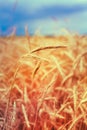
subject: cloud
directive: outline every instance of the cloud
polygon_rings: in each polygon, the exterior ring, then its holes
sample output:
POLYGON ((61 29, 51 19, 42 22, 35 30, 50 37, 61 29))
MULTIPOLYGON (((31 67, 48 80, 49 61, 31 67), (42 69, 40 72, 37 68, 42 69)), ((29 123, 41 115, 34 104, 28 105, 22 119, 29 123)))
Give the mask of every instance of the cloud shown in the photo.
MULTIPOLYGON (((61 1, 57 0, 30 0, 32 1, 26 0, 27 1, 23 0, 18 0, 18 2, 21 6, 22 4, 22 8, 25 4, 25 8, 28 8, 29 6, 30 10, 34 11, 32 10, 36 10, 40 8, 41 7, 47 6, 51 6, 54 5, 52 6, 57 5, 72 5, 72 6, 76 4, 87 4, 87 0, 59 0, 61 1)), ((8 0, 10 1, 12 0, 8 0)))
POLYGON ((73 1, 68 0, 64 0, 59 2, 58 0, 38 0, 40 1, 34 0, 30 0, 32 1, 26 0, 16 0, 18 1, 12 0, 7 0, 6 3, 0 1, 0 22, 1 30, 4 31, 8 29, 9 27, 13 26, 17 26, 17 34, 24 34, 24 26, 27 24, 29 27, 30 33, 34 33, 39 27, 41 29, 41 33, 46 34, 51 34, 58 33, 58 31, 62 28, 67 28, 74 31, 80 31, 78 32, 83 33, 87 30, 86 25, 87 17, 86 19, 87 13, 87 0, 71 0, 73 1), (65 19, 69 19, 68 23, 67 23, 65 19))
POLYGON ((67 25, 70 30, 74 30, 81 34, 83 34, 87 33, 87 10, 85 10, 85 11, 77 13, 77 14, 72 15, 68 18, 70 18, 70 23, 67 24, 69 25, 67 25))
MULTIPOLYGON (((18 6, 24 8, 26 9, 24 10, 30 10, 31 13, 32 11, 32 13, 36 11, 40 8, 44 8, 46 6, 50 6, 48 7, 58 5, 60 6, 62 5, 69 6, 73 6, 81 4, 87 4, 87 0, 59 0, 61 1, 57 0, 25 0, 27 1, 23 0, 18 0, 18 6)), ((11 0, 8 1, 10 2, 11 0)))
MULTIPOLYGON (((21 0, 18 1, 18 0, 16 1, 14 0, 7 0, 7 3, 9 3, 9 6, 5 4, 3 6, 3 3, 0 7, 0 13, 1 11, 0 16, 4 15, 2 16, 5 17, 5 12, 7 16, 8 15, 16 21, 14 22, 18 21, 16 22, 20 21, 19 22, 23 20, 29 20, 42 19, 54 16, 61 18, 62 16, 65 17, 63 16, 73 15, 71 14, 81 12, 87 10, 87 5, 85 4, 75 4, 76 2, 73 4, 75 5, 71 5, 70 2, 69 3, 64 5, 64 1, 61 5, 60 3, 62 3, 57 1, 59 0, 39 0, 39 3, 38 1, 36 5, 35 2, 36 4, 35 0, 32 0, 32 2, 31 1, 27 0, 25 1, 23 0, 19 1, 21 0), (32 12, 31 13, 31 9, 32 5, 34 5, 35 4, 36 6, 41 4, 43 6, 41 6, 36 10, 32 12), (12 7, 13 9, 15 6, 15 11, 12 11, 12 7), (43 3, 43 2, 47 4, 45 6, 43 3), (22 9, 20 5, 24 6, 23 7, 22 9), (54 4, 56 3, 54 2, 58 3, 59 4, 54 4), (17 5, 17 1, 19 2, 18 3, 17 5), (54 3, 53 5, 50 4, 54 3), (14 6, 13 4, 14 2, 14 6), (32 3, 34 4, 30 4, 32 3), (48 4, 49 2, 49 6, 48 4), (18 8, 19 7, 21 8, 18 8)), ((68 0, 63 0, 65 1, 70 1, 68 0)), ((85 0, 82 1, 84 1, 85 3, 85 0)), ((74 1, 76 0, 72 0, 74 1)), ((83 0, 80 0, 81 1, 83 0)))
MULTIPOLYGON (((22 21, 22 23, 18 25, 19 29, 18 30, 20 30, 22 27, 22 33, 24 33, 24 26, 27 24, 28 25, 30 34, 34 34, 36 32, 40 31, 41 34, 46 35, 56 35, 60 34, 62 29, 64 28, 70 31, 70 32, 83 34, 87 33, 87 28, 86 24, 87 26, 86 20, 87 22, 87 11, 82 11, 84 12, 78 12, 80 13, 70 15, 67 19, 67 17, 64 18, 64 16, 62 19, 58 19, 56 18, 57 20, 55 21, 50 18, 44 19, 37 19, 30 21, 22 21)), ((18 35, 19 34, 21 33, 18 31, 18 35)))
POLYGON ((72 15, 70 14, 81 12, 87 10, 87 6, 86 5, 82 5, 78 4, 80 5, 71 6, 65 5, 61 5, 47 6, 38 10, 38 15, 41 19, 41 17, 45 18, 51 16, 56 16, 63 17, 61 16, 72 15))
POLYGON ((53 6, 45 6, 44 8, 40 8, 32 14, 32 13, 23 9, 21 9, 23 10, 19 9, 14 12, 14 16, 12 13, 12 17, 15 22, 17 22, 28 21, 26 20, 30 21, 38 19, 44 19, 42 20, 53 17, 54 16, 59 18, 60 19, 63 17, 67 17, 74 14, 86 11, 87 10, 87 6, 85 5, 81 5, 69 6, 59 5, 55 5, 53 6))
POLYGON ((57 0, 7 0, 6 2, 2 1, 0 1, 0 4, 4 5, 8 5, 13 7, 16 6, 16 8, 21 8, 27 10, 25 11, 30 11, 32 13, 42 7, 49 6, 60 5, 73 6, 77 4, 87 4, 87 0, 59 0, 61 1, 57 0))

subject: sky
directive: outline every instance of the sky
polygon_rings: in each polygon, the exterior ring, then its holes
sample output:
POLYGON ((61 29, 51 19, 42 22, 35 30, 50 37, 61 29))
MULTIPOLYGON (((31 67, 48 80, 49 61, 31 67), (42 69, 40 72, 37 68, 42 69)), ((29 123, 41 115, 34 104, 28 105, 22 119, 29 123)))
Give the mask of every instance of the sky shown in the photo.
POLYGON ((16 34, 19 35, 25 35, 25 26, 27 26, 29 31, 30 36, 31 35, 36 35, 34 34, 41 35, 58 35, 64 33, 64 30, 66 30, 71 33, 75 33, 82 34, 82 35, 87 34, 87 0, 0 0, 0 35, 9 35, 15 28, 16 30, 16 34))

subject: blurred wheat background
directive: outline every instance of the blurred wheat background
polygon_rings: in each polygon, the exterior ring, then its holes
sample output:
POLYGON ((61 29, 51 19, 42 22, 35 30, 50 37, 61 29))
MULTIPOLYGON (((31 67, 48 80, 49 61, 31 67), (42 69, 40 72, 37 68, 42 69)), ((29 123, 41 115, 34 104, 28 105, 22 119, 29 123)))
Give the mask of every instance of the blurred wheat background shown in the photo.
POLYGON ((60 1, 56 0, 31 0, 33 1, 25 0, 12 0, 2 1, 0 0, 0 130, 87 130, 87 67, 87 0, 75 0, 71 1, 67 0, 60 1))
POLYGON ((0 38, 0 130, 87 130, 87 108, 86 110, 87 102, 87 45, 87 37, 85 36, 75 35, 69 34, 65 36, 51 37, 38 36, 34 36, 30 37, 26 31, 26 36, 22 37, 12 36, 8 37, 0 38))

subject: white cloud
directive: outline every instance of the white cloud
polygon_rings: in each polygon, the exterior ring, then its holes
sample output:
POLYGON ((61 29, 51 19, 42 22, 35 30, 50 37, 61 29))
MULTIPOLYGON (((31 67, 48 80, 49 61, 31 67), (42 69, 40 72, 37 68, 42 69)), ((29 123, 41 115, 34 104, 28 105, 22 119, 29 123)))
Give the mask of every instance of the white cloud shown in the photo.
MULTIPOLYGON (((58 20, 60 21, 56 22, 50 19, 40 19, 30 20, 32 21, 28 20, 26 21, 24 20, 20 22, 22 23, 18 23, 15 25, 19 28, 17 29, 22 29, 22 34, 24 30, 25 29, 23 29, 26 24, 29 26, 29 30, 30 32, 34 32, 39 29, 41 32, 41 34, 58 34, 62 28, 67 28, 72 31, 79 32, 77 33, 82 33, 87 32, 87 22, 86 24, 87 18, 87 11, 82 11, 84 12, 78 12, 76 15, 76 13, 69 15, 68 20, 69 18, 68 24, 64 19, 60 19, 58 20)), ((6 3, 0 1, 0 4, 3 3, 3 5, 7 3, 9 4, 7 5, 11 5, 14 6, 16 4, 18 10, 23 9, 24 11, 28 10, 26 11, 31 11, 32 13, 34 12, 39 8, 43 7, 44 6, 48 6, 60 4, 63 5, 63 4, 70 5, 81 4, 81 3, 83 4, 87 4, 87 0, 59 0, 61 1, 57 0, 7 0, 6 3)), ((4 15, 5 18, 7 18, 7 15, 4 15)))
POLYGON ((49 35, 53 34, 56 35, 61 33, 61 29, 65 28, 66 29, 70 30, 71 32, 75 32, 83 34, 83 33, 87 32, 87 24, 86 20, 87 22, 87 16, 86 18, 87 14, 87 11, 85 11, 80 13, 74 14, 72 15, 65 19, 66 18, 63 18, 57 21, 53 21, 53 20, 49 18, 50 19, 45 19, 41 20, 41 19, 32 20, 31 22, 27 20, 28 21, 22 21, 21 24, 18 25, 18 27, 23 29, 26 24, 28 25, 29 29, 29 31, 33 33, 41 31, 39 32, 42 34, 49 35))
POLYGON ((70 28, 70 30, 76 30, 78 32, 83 33, 87 32, 87 11, 83 11, 85 12, 81 12, 77 14, 75 14, 69 17, 70 19, 70 23, 68 23, 68 28, 70 28))
POLYGON ((3 2, 4 4, 9 3, 7 4, 13 4, 17 3, 17 6, 20 8, 25 8, 27 10, 33 11, 37 10, 37 9, 45 6, 60 5, 71 5, 75 4, 73 5, 78 4, 87 4, 87 0, 8 0, 5 2, 7 3, 3 2))

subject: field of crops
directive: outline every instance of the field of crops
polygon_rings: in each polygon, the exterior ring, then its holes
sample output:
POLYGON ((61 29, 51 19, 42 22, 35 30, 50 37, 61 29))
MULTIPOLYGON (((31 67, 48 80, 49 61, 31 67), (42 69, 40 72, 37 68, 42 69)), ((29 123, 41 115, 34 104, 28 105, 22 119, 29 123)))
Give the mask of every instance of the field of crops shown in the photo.
POLYGON ((69 34, 65 36, 52 37, 36 36, 29 37, 31 36, 19 37, 14 36, 12 37, 1 37, 0 40, 0 130, 87 130, 87 37, 85 36, 75 35, 69 34))

